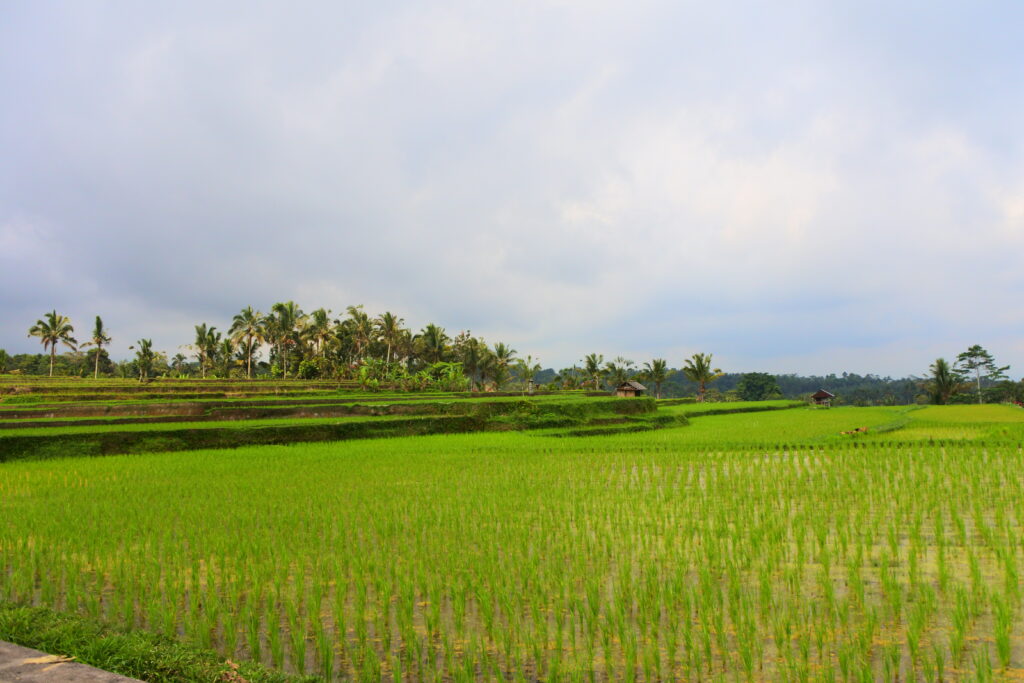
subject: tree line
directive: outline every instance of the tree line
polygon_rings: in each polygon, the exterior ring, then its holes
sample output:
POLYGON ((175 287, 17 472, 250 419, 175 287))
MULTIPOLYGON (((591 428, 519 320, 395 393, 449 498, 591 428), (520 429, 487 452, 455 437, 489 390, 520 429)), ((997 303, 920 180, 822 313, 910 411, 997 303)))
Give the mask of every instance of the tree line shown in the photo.
POLYGON ((925 385, 930 401, 934 404, 1011 402, 1021 404, 1024 400, 1024 389, 1021 382, 1014 382, 1009 379, 1007 372, 1010 366, 999 366, 990 352, 977 344, 958 354, 953 364, 940 356, 929 368, 929 377, 925 385))
MULTIPOLYGON (((112 363, 105 348, 112 340, 98 315, 90 339, 79 345, 71 319, 53 310, 28 329, 29 337, 37 337, 48 355, 47 374, 79 374, 88 364, 94 377, 105 375, 137 376, 141 381, 157 375, 254 379, 258 376, 288 379, 353 379, 370 388, 382 385, 412 389, 430 386, 452 390, 500 389, 516 378, 525 385, 540 369, 539 361, 529 354, 522 358, 514 348, 502 342, 490 344, 466 330, 453 336, 433 322, 416 332, 405 325, 404 319, 390 312, 371 317, 360 305, 348 306, 342 314, 334 317, 329 309, 319 308, 306 314, 294 301, 274 303, 267 314, 246 306, 222 329, 205 322, 194 326, 195 339, 172 357, 153 348, 152 339, 139 339, 129 347, 136 357, 123 363, 112 363), (57 349, 62 346, 70 350, 58 364, 57 349)), ((0 350, 0 371, 10 368, 30 374, 43 374, 39 361, 27 353, 12 358, 0 350)))
POLYGON ((1024 384, 1008 380, 1009 365, 1000 367, 988 351, 976 344, 957 356, 953 363, 939 357, 930 367, 927 377, 892 378, 850 373, 810 376, 758 372, 728 373, 714 366, 711 353, 695 353, 676 370, 662 357, 638 364, 619 355, 607 361, 602 354, 590 353, 570 368, 544 370, 532 355, 523 356, 502 341, 491 344, 465 330, 451 337, 443 327, 430 322, 417 332, 405 325, 405 320, 389 311, 372 317, 361 305, 347 306, 339 316, 322 307, 307 313, 292 301, 274 303, 267 314, 246 306, 222 330, 205 322, 194 326, 194 340, 172 356, 153 348, 152 339, 139 339, 129 347, 136 356, 123 362, 112 362, 106 349, 113 340, 98 315, 87 339, 78 343, 71 319, 53 310, 28 329, 29 336, 38 338, 46 353, 10 356, 0 348, 0 372, 13 371, 31 375, 49 374, 136 377, 143 381, 153 376, 239 378, 354 379, 369 390, 385 386, 404 389, 495 390, 514 384, 525 391, 532 384, 549 389, 606 391, 632 379, 644 383, 657 398, 694 396, 697 401, 761 400, 772 398, 804 398, 822 387, 837 395, 838 403, 861 405, 1024 401, 1024 384), (58 347, 69 349, 59 356, 58 347))

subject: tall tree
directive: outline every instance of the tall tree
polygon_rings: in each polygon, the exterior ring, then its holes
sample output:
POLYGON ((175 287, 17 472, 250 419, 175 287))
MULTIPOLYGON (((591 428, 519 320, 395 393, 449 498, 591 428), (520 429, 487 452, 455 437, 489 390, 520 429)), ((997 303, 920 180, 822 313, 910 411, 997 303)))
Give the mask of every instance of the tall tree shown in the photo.
POLYGON ((486 360, 488 350, 483 340, 473 337, 471 333, 467 331, 458 335, 452 346, 454 355, 461 364, 469 383, 470 391, 476 391, 477 383, 486 360))
POLYGON ((752 372, 743 374, 736 388, 741 399, 745 401, 758 401, 783 397, 775 376, 764 372, 752 372))
POLYGON ((698 402, 703 402, 705 398, 707 384, 722 376, 722 371, 717 368, 712 368, 712 354, 696 353, 690 358, 685 360, 685 364, 683 370, 683 374, 690 380, 698 384, 698 402))
POLYGON ((964 376, 955 366, 951 366, 944 358, 939 358, 929 367, 930 377, 926 387, 934 404, 942 405, 947 404, 952 396, 960 391, 963 387, 964 376))
POLYGON ((137 349, 135 345, 128 348, 136 350, 136 362, 139 372, 139 381, 142 382, 149 377, 157 354, 153 350, 151 339, 141 339, 137 341, 137 349))
POLYGON ((983 403, 982 388, 982 379, 992 382, 1007 379, 1006 372, 1010 366, 997 367, 995 363, 994 357, 980 345, 973 345, 957 356, 956 370, 964 374, 974 374, 976 382, 978 404, 983 403))
POLYGON ((378 335, 385 344, 387 348, 385 362, 390 365, 392 350, 397 343, 401 332, 404 321, 403 319, 390 312, 385 312, 375 320, 378 335))
POLYGON ((519 359, 516 363, 516 372, 522 384, 522 390, 525 393, 534 377, 542 368, 537 359, 534 359, 530 354, 524 359, 519 359))
POLYGON ((185 355, 177 352, 170 363, 170 366, 177 374, 179 378, 185 375, 187 367, 187 359, 185 355))
POLYGON ((323 357, 325 352, 327 341, 332 335, 330 316, 330 311, 324 308, 320 308, 315 310, 310 314, 303 330, 304 335, 312 342, 314 353, 319 357, 323 357))
POLYGON ((585 370, 588 376, 592 378, 594 390, 599 391, 601 387, 602 366, 604 359, 602 354, 593 353, 586 356, 583 361, 585 370))
POLYGON ((347 307, 348 318, 343 322, 351 335, 355 350, 356 360, 361 362, 365 359, 366 351, 374 337, 374 323, 364 310, 362 305, 347 307))
POLYGON ((432 323, 423 328, 423 329, 417 337, 417 344, 424 360, 429 363, 436 363, 444 360, 447 350, 447 346, 449 339, 444 328, 432 323))
POLYGON ((215 351, 214 356, 217 362, 217 371, 218 375, 224 378, 229 378, 231 369, 235 362, 234 354, 235 352, 235 343, 230 336, 222 338, 215 347, 215 351))
POLYGON ((619 356, 605 364, 604 371, 605 374, 614 388, 619 386, 628 380, 634 365, 634 361, 619 356))
POLYGON ((208 326, 204 323, 195 326, 195 340, 192 346, 201 369, 201 377, 205 379, 207 371, 211 364, 216 353, 216 349, 221 339, 221 334, 216 331, 216 326, 208 326))
POLYGON ((654 384, 656 398, 661 399, 661 386, 668 378, 670 373, 665 359, 657 358, 645 363, 643 372, 646 380, 654 384))
POLYGON ((100 316, 96 316, 94 328, 90 340, 82 344, 82 347, 96 346, 96 353, 94 373, 94 379, 98 378, 100 359, 102 347, 112 341, 111 337, 107 334, 100 316))
POLYGON ((250 305, 234 316, 229 331, 231 338, 237 342, 245 341, 247 353, 246 364, 248 379, 252 379, 252 357, 258 345, 253 343, 261 337, 263 329, 263 316, 259 311, 255 311, 250 305))
POLYGON ((500 390, 510 377, 510 366, 514 362, 516 350, 501 342, 497 342, 492 350, 481 343, 479 365, 479 371, 482 383, 486 383, 489 379, 495 390, 500 390))
POLYGON ((289 348, 296 344, 296 327, 302 315, 301 309, 292 301, 274 303, 272 307, 272 328, 277 340, 279 351, 282 357, 284 378, 288 376, 289 362, 289 348))
POLYGON ((72 336, 74 329, 69 318, 54 311, 45 314, 44 319, 40 319, 28 330, 28 336, 38 336, 45 349, 49 348, 50 354, 49 376, 53 377, 54 363, 57 344, 61 343, 73 350, 76 348, 77 342, 72 336))

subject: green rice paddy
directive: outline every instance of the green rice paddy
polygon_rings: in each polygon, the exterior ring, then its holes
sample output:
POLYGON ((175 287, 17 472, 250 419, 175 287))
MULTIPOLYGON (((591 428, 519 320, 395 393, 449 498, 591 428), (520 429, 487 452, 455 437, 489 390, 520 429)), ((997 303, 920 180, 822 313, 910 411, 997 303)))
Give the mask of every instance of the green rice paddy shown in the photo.
POLYGON ((1013 680, 1024 674, 1021 565, 1024 560, 1024 410, 1010 406, 980 406, 811 409, 748 405, 733 408, 774 410, 701 416, 701 405, 661 406, 657 415, 690 417, 657 430, 578 437, 557 429, 457 434, 86 458, 13 461, 0 464, 0 600, 78 614, 90 620, 150 631, 216 651, 225 659, 257 661, 275 669, 336 680, 1013 680))

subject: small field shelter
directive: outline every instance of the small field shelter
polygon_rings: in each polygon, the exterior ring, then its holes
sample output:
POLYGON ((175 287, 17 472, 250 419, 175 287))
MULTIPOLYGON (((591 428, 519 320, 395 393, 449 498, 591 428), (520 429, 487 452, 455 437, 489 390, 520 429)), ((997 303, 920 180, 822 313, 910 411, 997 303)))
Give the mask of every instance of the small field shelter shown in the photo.
POLYGON ((616 397, 635 397, 642 396, 647 391, 646 387, 638 382, 630 380, 619 385, 616 389, 616 397))
POLYGON ((819 406, 830 407, 831 403, 831 400, 835 398, 835 395, 823 389, 820 389, 815 393, 811 397, 815 405, 819 406))

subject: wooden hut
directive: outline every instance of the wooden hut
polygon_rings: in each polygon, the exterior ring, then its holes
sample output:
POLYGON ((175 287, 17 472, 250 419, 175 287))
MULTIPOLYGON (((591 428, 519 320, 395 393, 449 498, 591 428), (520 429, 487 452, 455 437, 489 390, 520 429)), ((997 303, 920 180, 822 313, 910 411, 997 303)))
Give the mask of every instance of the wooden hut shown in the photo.
POLYGON ((616 397, 635 397, 642 396, 647 390, 647 388, 638 382, 630 380, 623 383, 616 388, 616 397))
POLYGON ((816 393, 811 396, 811 398, 816 406, 831 407, 831 400, 835 398, 835 395, 823 389, 819 389, 816 393))

